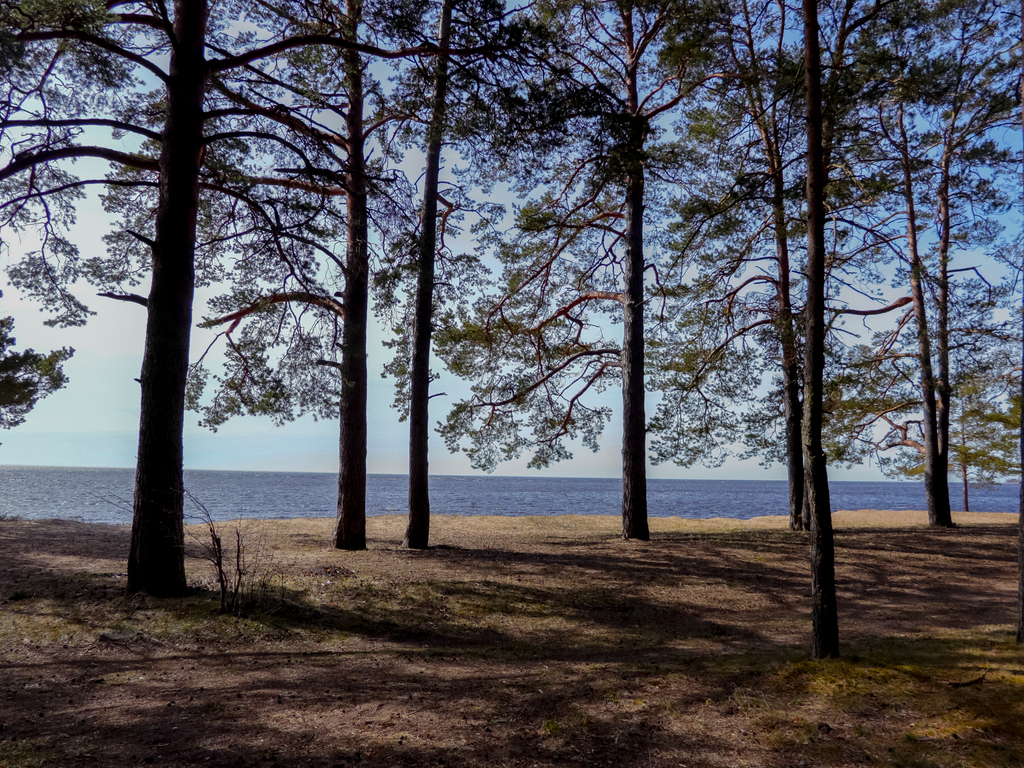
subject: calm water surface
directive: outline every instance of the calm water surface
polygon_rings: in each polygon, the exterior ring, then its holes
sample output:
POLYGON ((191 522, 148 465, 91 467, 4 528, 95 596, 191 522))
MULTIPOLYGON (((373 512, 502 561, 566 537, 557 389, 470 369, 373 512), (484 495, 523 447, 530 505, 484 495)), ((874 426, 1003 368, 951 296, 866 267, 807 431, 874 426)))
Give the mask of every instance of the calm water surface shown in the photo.
MULTIPOLYGON (((490 515, 620 514, 621 482, 617 479, 473 476, 435 476, 431 478, 431 509, 435 514, 490 515)), ((104 523, 130 523, 134 469, 0 466, 0 514, 31 519, 61 518, 104 523)), ((333 517, 336 511, 337 476, 333 474, 213 471, 189 471, 185 473, 186 488, 218 520, 243 517, 262 518, 333 517)), ((786 481, 688 480, 648 480, 649 514, 656 517, 677 516, 689 518, 729 517, 744 519, 756 516, 788 514, 788 493, 786 481)), ((920 483, 886 482, 834 482, 830 484, 833 509, 924 509, 926 503, 920 483)), ((407 479, 405 475, 368 475, 367 512, 370 516, 406 512, 407 479)), ((989 489, 971 489, 972 512, 1017 512, 1018 508, 1018 485, 1004 485, 989 489)), ((950 484, 951 498, 961 499, 960 484, 950 484)), ((193 517, 199 511, 188 502, 186 512, 193 517)))

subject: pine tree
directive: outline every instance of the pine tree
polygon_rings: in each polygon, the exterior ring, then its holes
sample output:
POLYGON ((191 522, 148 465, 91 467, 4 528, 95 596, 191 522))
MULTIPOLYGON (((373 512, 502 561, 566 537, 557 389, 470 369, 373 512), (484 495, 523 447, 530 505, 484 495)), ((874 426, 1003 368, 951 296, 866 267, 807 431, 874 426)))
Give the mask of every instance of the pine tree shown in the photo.
POLYGON ((559 42, 549 58, 549 73, 520 84, 514 107, 502 127, 506 141, 530 141, 533 159, 518 167, 517 188, 525 196, 539 185, 542 190, 518 210, 516 235, 496 246, 503 267, 498 289, 481 298, 461 332, 446 335, 440 346, 450 368, 475 383, 473 397, 453 408, 442 431, 453 451, 469 436, 467 452, 477 467, 489 468, 528 449, 533 454, 530 464, 538 468, 571 455, 563 441, 577 437, 594 450, 610 410, 587 406, 587 392, 603 390, 616 377, 622 384, 623 537, 647 539, 645 378, 645 275, 653 265, 653 241, 645 232, 645 222, 656 216, 658 175, 672 151, 661 143, 662 124, 694 85, 689 69, 702 55, 697 41, 704 34, 703 9, 672 1, 649 4, 598 4, 548 3, 536 8, 559 42), (598 316, 622 324, 622 342, 613 341, 601 327, 598 316))
MULTIPOLYGON (((218 227, 217 217, 204 217, 218 207, 201 199, 201 190, 215 191, 238 202, 262 223, 254 237, 258 247, 274 246, 295 233, 266 215, 268 207, 248 192, 256 185, 323 193, 323 178, 310 174, 301 149, 274 131, 237 129, 238 120, 270 119, 263 127, 287 124, 282 104, 216 105, 211 93, 224 94, 232 77, 250 78, 257 64, 292 50, 318 48, 402 56, 332 34, 309 34, 307 29, 282 26, 269 41, 230 31, 234 19, 218 15, 211 24, 206 0, 177 0, 170 15, 142 4, 119 5, 113 9, 55 1, 0 9, 0 20, 9 33, 2 51, 7 63, 0 132, 10 159, 0 171, 4 225, 41 230, 44 246, 8 271, 16 284, 58 311, 57 322, 83 323, 89 312, 66 288, 82 274, 104 284, 150 280, 149 296, 110 291, 111 296, 143 305, 147 311, 146 344, 141 373, 142 400, 132 542, 128 571, 128 589, 163 596, 184 595, 182 441, 193 297, 196 280, 197 232, 202 221, 218 227), (125 213, 145 231, 127 225, 112 240, 112 260, 84 262, 63 234, 74 215, 74 198, 86 186, 99 183, 138 202, 125 213), (215 161, 245 150, 245 140, 268 141, 278 149, 249 162, 251 166, 297 168, 267 175, 251 175, 215 161), (97 157, 116 166, 108 179, 78 179, 62 168, 62 161, 97 157), (113 142, 89 144, 97 127, 113 130, 113 142), (124 135, 138 140, 137 152, 119 148, 124 135), (129 237, 149 250, 133 254, 123 246, 129 237), (142 74, 160 84, 155 94, 144 92, 142 74)), ((208 243, 212 254, 222 253, 221 242, 249 239, 241 231, 208 243)), ((217 5, 217 14, 246 10, 217 5)), ((214 279, 215 267, 200 279, 214 279)))
POLYGON ((75 353, 72 348, 63 348, 44 355, 29 349, 20 352, 13 350, 17 340, 11 335, 14 324, 13 317, 0 318, 0 428, 10 429, 24 422, 28 414, 39 400, 64 387, 68 381, 61 366, 75 353))

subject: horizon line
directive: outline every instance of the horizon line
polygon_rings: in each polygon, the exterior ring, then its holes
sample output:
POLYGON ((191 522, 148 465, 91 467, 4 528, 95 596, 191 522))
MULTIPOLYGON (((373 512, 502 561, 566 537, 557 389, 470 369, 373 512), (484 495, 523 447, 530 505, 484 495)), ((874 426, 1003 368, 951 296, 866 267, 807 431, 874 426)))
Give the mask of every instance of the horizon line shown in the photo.
MULTIPOLYGON (((536 479, 594 480, 621 480, 621 475, 609 476, 592 476, 537 474, 533 475, 511 475, 482 472, 478 474, 462 474, 430 473, 429 478, 511 478, 531 480, 536 479)), ((210 472, 264 474, 300 474, 337 475, 337 471, 242 469, 222 469, 185 467, 184 472, 210 472)), ((133 471, 136 467, 113 466, 58 465, 38 464, 0 464, 0 469, 69 469, 92 470, 120 470, 133 471)), ((678 481, 739 482, 761 482, 788 483, 786 479, 763 479, 708 477, 689 477, 687 478, 649 478, 650 480, 672 482, 678 481)), ((879 480, 829 480, 830 483, 915 483, 920 481, 916 479, 895 479, 887 478, 879 480)), ((408 472, 367 472, 367 476, 408 477, 408 472)), ((995 485, 1020 485, 1020 480, 1009 479, 995 485)))

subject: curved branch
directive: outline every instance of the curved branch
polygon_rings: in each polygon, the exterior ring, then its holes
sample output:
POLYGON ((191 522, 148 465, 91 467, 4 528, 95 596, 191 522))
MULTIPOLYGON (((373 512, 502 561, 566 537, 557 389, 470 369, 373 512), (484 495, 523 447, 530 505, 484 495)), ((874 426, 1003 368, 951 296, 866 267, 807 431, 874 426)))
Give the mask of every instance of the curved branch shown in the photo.
POLYGON ((264 297, 259 298, 247 307, 219 318, 204 321, 197 327, 209 329, 227 323, 232 323, 225 333, 229 336, 246 316, 263 310, 274 304, 290 302, 299 302, 319 306, 328 310, 340 317, 344 317, 344 309, 342 304, 331 298, 307 292, 293 292, 277 293, 264 297))
POLYGON ((323 130, 296 117, 289 110, 276 107, 265 107, 231 90, 217 79, 212 84, 214 88, 230 101, 243 107, 243 110, 229 109, 212 110, 204 115, 204 121, 237 115, 244 116, 252 114, 259 115, 283 125, 302 135, 321 140, 347 150, 348 146, 347 140, 338 134, 323 130))
POLYGON ((159 67, 140 55, 127 50, 109 40, 78 30, 52 30, 44 32, 25 32, 16 36, 15 40, 19 42, 29 42, 59 40, 76 40, 94 45, 146 69, 165 83, 169 81, 169 76, 159 67))
POLYGON ((8 120, 0 121, 0 127, 71 127, 86 126, 109 127, 116 130, 120 130, 144 136, 155 141, 161 141, 161 135, 157 132, 142 127, 116 120, 95 118, 97 119, 90 119, 49 120, 45 119, 33 120, 8 120))
POLYGON ((7 179, 23 171, 49 161, 72 158, 89 157, 94 157, 145 170, 158 170, 158 163, 156 159, 127 153, 103 147, 87 146, 89 147, 73 146, 59 149, 43 151, 15 156, 5 168, 0 169, 0 181, 7 179))
POLYGON ((612 300, 621 303, 625 303, 625 294, 621 292, 595 291, 589 291, 581 295, 532 328, 527 331, 536 331, 541 329, 555 320, 560 317, 567 317, 569 312, 577 306, 591 300, 612 300))
POLYGON ((589 356, 597 356, 613 354, 617 355, 621 354, 621 350, 613 348, 586 350, 571 356, 558 365, 550 369, 544 376, 511 397, 501 401, 482 401, 475 407, 486 407, 497 408, 514 402, 528 393, 538 388, 548 381, 558 373, 566 368, 579 359, 589 356))
POLYGON ((136 180, 130 181, 111 179, 88 179, 78 180, 44 190, 38 190, 14 197, 0 202, 0 211, 12 205, 19 205, 31 199, 41 199, 51 196, 60 194, 70 189, 95 185, 127 187, 138 187, 142 186, 157 187, 158 183, 154 181, 148 181, 136 180))
MULTIPOLYGON (((419 55, 438 55, 442 53, 435 43, 389 50, 367 44, 346 40, 330 35, 303 35, 286 39, 240 54, 210 61, 210 72, 218 72, 244 65, 298 48, 310 46, 330 47, 353 51, 385 59, 393 59, 406 58, 419 55)), ((488 45, 474 48, 444 51, 444 55, 474 55, 494 53, 498 50, 488 45)))
POLYGON ((104 292, 102 293, 98 293, 97 296, 109 298, 125 302, 135 303, 148 308, 148 298, 135 294, 118 294, 111 292, 104 292))
POLYGON ((874 310, 862 310, 840 309, 831 311, 838 315, 845 314, 860 316, 870 316, 884 314, 907 305, 912 302, 912 298, 908 296, 900 298, 895 302, 885 307, 874 310))

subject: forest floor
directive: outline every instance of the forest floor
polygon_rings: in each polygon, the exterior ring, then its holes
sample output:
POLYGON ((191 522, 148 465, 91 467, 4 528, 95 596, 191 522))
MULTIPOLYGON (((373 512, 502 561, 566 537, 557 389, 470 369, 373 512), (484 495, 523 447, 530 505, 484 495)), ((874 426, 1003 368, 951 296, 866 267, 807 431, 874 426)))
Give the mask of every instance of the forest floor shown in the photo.
MULTIPOLYGON (((923 514, 862 511, 835 514, 841 659, 811 662, 807 534, 789 532, 782 518, 697 521, 653 519, 651 542, 622 541, 616 517, 434 517, 430 550, 401 549, 405 520, 397 516, 369 518, 367 552, 330 550, 331 520, 272 521, 242 525, 257 602, 223 614, 210 562, 190 557, 187 566, 196 594, 171 601, 124 594, 124 570, 130 535, 128 528, 57 521, 0 520, 0 766, 286 766, 296 768, 411 766, 559 766, 778 768, 858 766, 1018 768, 1024 764, 1024 650, 1013 643, 1017 577, 1015 516, 955 513, 956 530, 929 530, 923 514)), ((209 533, 202 526, 190 528, 189 551, 200 554, 209 533)), ((224 524, 226 548, 235 543, 233 524, 224 524)))

